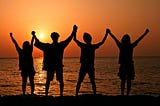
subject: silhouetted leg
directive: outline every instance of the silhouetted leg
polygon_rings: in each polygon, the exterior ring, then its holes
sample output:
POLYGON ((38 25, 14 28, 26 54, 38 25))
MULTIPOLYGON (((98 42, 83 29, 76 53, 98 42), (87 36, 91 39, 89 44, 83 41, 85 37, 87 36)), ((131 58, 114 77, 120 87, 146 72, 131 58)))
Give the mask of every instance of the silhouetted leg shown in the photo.
POLYGON ((27 80, 27 76, 22 76, 22 89, 23 95, 25 95, 26 87, 27 80))
POLYGON ((52 70, 47 70, 47 77, 45 87, 45 95, 48 96, 49 87, 50 85, 50 81, 52 81, 54 76, 54 71, 52 70))
POLYGON ((64 82, 62 82, 64 81, 60 82, 60 96, 63 96, 64 82))
POLYGON ((92 87, 94 95, 96 95, 96 86, 95 81, 91 81, 92 85, 92 87))
POLYGON ((76 87, 76 95, 77 97, 80 89, 81 83, 82 83, 84 78, 86 74, 87 73, 80 72, 79 75, 78 81, 76 87))
POLYGON ((95 96, 96 94, 96 87, 95 80, 95 76, 93 72, 92 71, 89 75, 90 80, 92 85, 92 89, 95 96))
POLYGON ((123 79, 121 79, 121 95, 124 95, 125 84, 125 80, 123 79))
POLYGON ((81 81, 78 80, 76 87, 76 96, 78 96, 79 90, 81 85, 81 81))
POLYGON ((50 80, 47 79, 46 81, 45 90, 45 95, 48 96, 48 92, 50 83, 50 80))
POLYGON ((34 92, 34 87, 35 89, 34 80, 34 76, 29 76, 30 83, 31 89, 31 93, 33 96, 34 92))
POLYGON ((131 88, 131 80, 129 78, 127 81, 127 96, 129 96, 131 88))
POLYGON ((60 67, 56 69, 56 77, 60 84, 60 96, 63 96, 64 83, 63 80, 63 67, 60 67))

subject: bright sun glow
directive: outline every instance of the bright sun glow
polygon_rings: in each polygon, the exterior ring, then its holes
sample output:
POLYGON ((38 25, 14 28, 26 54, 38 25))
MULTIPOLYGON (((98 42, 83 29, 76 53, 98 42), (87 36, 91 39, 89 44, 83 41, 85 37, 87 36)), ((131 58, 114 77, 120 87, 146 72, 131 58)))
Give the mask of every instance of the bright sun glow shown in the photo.
POLYGON ((40 33, 42 34, 39 35, 40 39, 44 39, 44 34, 40 33))

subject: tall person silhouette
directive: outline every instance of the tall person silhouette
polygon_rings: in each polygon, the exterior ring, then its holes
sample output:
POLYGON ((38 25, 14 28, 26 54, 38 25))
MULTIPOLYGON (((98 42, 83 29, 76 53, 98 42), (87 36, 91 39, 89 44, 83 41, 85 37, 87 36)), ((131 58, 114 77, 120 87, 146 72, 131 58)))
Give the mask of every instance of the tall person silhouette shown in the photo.
POLYGON ((31 44, 30 45, 29 41, 24 41, 23 44, 22 50, 14 38, 11 32, 10 35, 11 39, 15 46, 17 53, 18 51, 19 59, 19 70, 21 70, 22 83, 22 87, 23 95, 25 95, 26 89, 27 78, 29 77, 30 84, 31 88, 31 93, 33 96, 35 87, 34 83, 35 69, 34 70, 33 56, 32 58, 33 46, 34 38, 33 36, 31 40, 31 44))
POLYGON ((49 43, 43 43, 39 41, 39 38, 38 40, 35 34, 35 31, 32 31, 32 35, 35 36, 35 46, 41 50, 43 51, 43 70, 47 71, 47 77, 45 87, 45 93, 46 97, 48 94, 50 83, 50 81, 52 81, 54 77, 54 73, 56 73, 56 78, 58 82, 59 80, 60 86, 60 96, 63 96, 64 83, 63 78, 63 57, 64 51, 67 46, 71 41, 74 35, 75 35, 77 31, 77 27, 75 24, 73 27, 73 30, 71 34, 66 40, 59 42, 58 43, 58 39, 60 35, 56 32, 51 33, 51 38, 53 42, 51 44, 49 43))
POLYGON ((92 38, 90 34, 85 32, 83 36, 83 39, 85 43, 81 42, 78 40, 77 39, 75 34, 74 39, 74 40, 79 47, 81 48, 81 52, 80 61, 81 65, 80 67, 78 81, 76 87, 76 95, 77 97, 80 89, 80 88, 82 81, 83 83, 84 78, 86 75, 87 74, 88 74, 92 85, 92 89, 95 96, 96 94, 96 90, 95 75, 94 61, 95 59, 95 50, 99 48, 103 43, 104 45, 104 43, 106 39, 108 34, 108 30, 106 30, 106 33, 102 41, 96 44, 92 44, 91 41, 92 43, 92 38))
POLYGON ((117 45, 119 49, 119 63, 120 65, 118 75, 120 77, 121 81, 121 95, 124 95, 125 84, 127 80, 127 96, 129 96, 131 89, 131 83, 133 79, 134 81, 135 73, 134 66, 133 55, 133 51, 134 49, 142 39, 146 36, 149 31, 149 29, 145 29, 147 30, 136 40, 132 43, 131 44, 130 36, 127 34, 126 34, 122 37, 121 42, 115 37, 111 31, 109 31, 110 36, 113 38, 117 45))

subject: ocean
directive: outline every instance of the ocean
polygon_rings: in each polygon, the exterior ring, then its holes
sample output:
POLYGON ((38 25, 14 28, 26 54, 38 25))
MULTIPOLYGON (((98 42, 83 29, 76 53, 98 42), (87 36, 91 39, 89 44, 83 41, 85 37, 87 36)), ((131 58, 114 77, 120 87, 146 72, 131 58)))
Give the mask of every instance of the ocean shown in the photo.
MULTIPOLYGON (((135 69, 136 76, 132 83, 132 86, 130 95, 143 95, 156 96, 160 96, 160 57, 148 57, 136 56, 138 57, 134 57, 135 69)), ((117 57, 96 57, 95 60, 95 73, 97 90, 97 94, 100 94, 109 96, 113 96, 120 95, 120 80, 117 74, 119 66, 117 57)), ((0 94, 1 96, 8 95, 22 95, 21 84, 22 83, 21 78, 20 72, 18 69, 18 58, 0 58, 0 94)), ((80 65, 79 61, 79 57, 66 57, 63 59, 64 67, 64 74, 63 72, 64 80, 64 96, 74 96, 77 82, 80 65)), ((34 66, 36 71, 35 78, 35 94, 38 95, 45 95, 45 87, 46 75, 46 71, 42 70, 42 58, 34 58, 34 66)), ((81 86, 79 94, 92 94, 92 88, 88 75, 86 75, 84 80, 81 86)), ((56 73, 53 81, 51 81, 51 82, 49 90, 49 95, 52 96, 59 96, 59 84, 56 80, 56 73)), ((30 90, 29 81, 28 79, 27 85, 26 94, 30 94, 30 90)))

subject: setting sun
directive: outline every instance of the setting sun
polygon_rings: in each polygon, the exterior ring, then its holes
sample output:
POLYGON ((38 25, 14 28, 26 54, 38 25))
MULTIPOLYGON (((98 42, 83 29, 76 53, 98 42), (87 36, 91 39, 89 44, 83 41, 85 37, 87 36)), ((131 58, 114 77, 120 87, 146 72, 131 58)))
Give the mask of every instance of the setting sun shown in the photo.
POLYGON ((39 36, 40 39, 44 39, 44 34, 42 32, 39 36))

